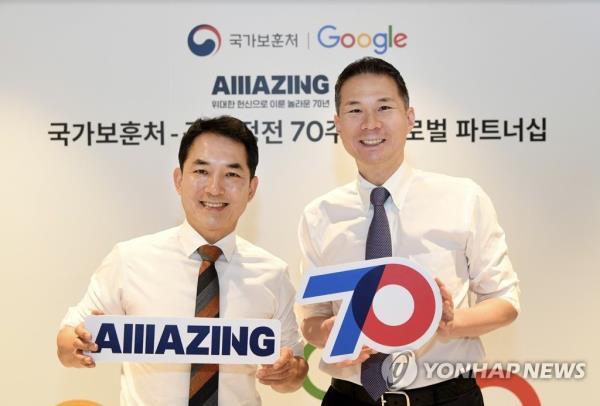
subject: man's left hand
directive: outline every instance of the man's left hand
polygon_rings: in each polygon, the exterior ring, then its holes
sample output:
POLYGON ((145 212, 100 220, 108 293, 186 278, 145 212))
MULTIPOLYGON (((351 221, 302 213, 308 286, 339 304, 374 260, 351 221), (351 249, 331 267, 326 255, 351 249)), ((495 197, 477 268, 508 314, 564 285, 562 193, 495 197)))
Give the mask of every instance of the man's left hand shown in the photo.
POLYGON ((271 386, 284 384, 291 380, 296 380, 301 372, 302 364, 304 361, 301 357, 294 357, 294 353, 290 347, 282 347, 280 356, 273 365, 263 365, 256 373, 256 377, 260 383, 271 386))
POLYGON ((453 327, 454 319, 454 306, 452 296, 448 291, 445 286, 439 278, 434 278, 440 289, 443 310, 441 319, 436 333, 443 337, 450 337, 453 327))

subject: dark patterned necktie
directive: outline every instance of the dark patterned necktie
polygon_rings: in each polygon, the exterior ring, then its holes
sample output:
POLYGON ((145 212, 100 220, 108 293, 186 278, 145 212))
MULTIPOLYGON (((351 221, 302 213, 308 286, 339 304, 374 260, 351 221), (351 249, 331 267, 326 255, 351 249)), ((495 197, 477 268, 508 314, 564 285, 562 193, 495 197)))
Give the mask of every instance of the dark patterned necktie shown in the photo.
MULTIPOLYGON (((199 271, 196 296, 195 317, 219 317, 219 284, 216 269, 214 264, 222 253, 221 249, 216 246, 210 245, 203 245, 197 250, 201 256, 202 260, 199 271)), ((218 394, 219 364, 192 364, 190 378, 189 406, 210 405, 218 406, 218 394)))
MULTIPOLYGON (((369 228, 366 245, 365 258, 370 259, 386 257, 392 256, 392 249, 390 229, 387 217, 384 208, 384 204, 390 194, 384 187, 376 187, 371 192, 370 199, 374 209, 374 214, 369 228)), ((361 383, 365 389, 373 399, 379 398, 387 389, 386 382, 382 375, 381 366, 388 354, 379 353, 371 355, 371 357, 361 364, 361 383)))

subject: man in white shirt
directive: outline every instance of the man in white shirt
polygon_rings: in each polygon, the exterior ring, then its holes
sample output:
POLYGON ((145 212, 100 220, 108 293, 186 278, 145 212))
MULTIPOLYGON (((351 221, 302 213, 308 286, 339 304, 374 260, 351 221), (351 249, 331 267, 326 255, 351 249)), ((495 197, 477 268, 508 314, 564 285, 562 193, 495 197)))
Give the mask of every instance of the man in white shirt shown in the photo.
MULTIPOLYGON (((361 383, 361 368, 375 358, 374 351, 365 347, 356 360, 334 365, 321 363, 321 368, 333 376, 332 383, 323 401, 323 405, 375 405, 379 404, 412 405, 483 405, 480 389, 473 378, 460 376, 449 380, 426 376, 425 362, 464 362, 481 360, 484 354, 479 336, 512 322, 519 311, 518 280, 509 260, 503 231, 497 222, 495 211, 488 196, 473 181, 413 169, 404 161, 404 149, 407 135, 413 128, 415 117, 404 81, 398 71, 390 64, 378 58, 364 58, 348 65, 340 75, 335 87, 336 114, 335 123, 345 149, 355 160, 359 174, 356 181, 338 188, 312 201, 305 209, 299 227, 303 271, 311 268, 364 260, 367 236, 374 210, 369 198, 374 188, 387 189, 384 207, 389 225, 392 256, 409 258, 420 264, 435 276, 442 292, 443 316, 436 334, 427 344, 415 351, 416 376, 400 393, 383 395, 380 399, 373 400, 361 383)), ((308 341, 321 348, 325 345, 340 307, 340 302, 327 302, 303 306, 302 333, 308 341)))
POLYGON ((280 392, 294 391, 301 386, 308 369, 293 310, 295 294, 284 262, 266 251, 247 242, 235 233, 237 221, 256 192, 258 180, 254 173, 259 160, 256 138, 239 119, 225 116, 214 119, 197 120, 182 138, 179 154, 179 167, 174 170, 174 182, 187 218, 181 226, 117 244, 92 277, 87 291, 79 304, 68 309, 57 338, 59 360, 67 367, 95 367, 93 356, 84 355, 82 351, 94 351, 97 347, 81 321, 90 314, 193 317, 195 313, 200 264, 207 258, 201 257, 199 247, 210 245, 218 247, 218 259, 212 260, 218 281, 216 285, 216 315, 226 318, 250 318, 279 319, 282 324, 281 357, 273 364, 258 368, 253 365, 219 365, 196 380, 193 394, 190 384, 190 364, 123 363, 121 378, 121 405, 259 405, 260 399, 255 387, 256 380, 280 392))

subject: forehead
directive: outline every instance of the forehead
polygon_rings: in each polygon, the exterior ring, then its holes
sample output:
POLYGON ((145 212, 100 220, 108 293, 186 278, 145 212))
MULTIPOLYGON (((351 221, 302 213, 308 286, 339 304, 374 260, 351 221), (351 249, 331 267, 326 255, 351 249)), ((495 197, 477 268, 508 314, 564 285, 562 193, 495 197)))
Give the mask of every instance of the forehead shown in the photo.
POLYGON ((226 136, 216 133, 210 132, 206 132, 197 136, 191 145, 187 155, 186 162, 193 162, 197 160, 201 160, 210 164, 226 164, 224 165, 238 164, 247 170, 247 156, 244 144, 226 136))
POLYGON ((362 99, 374 97, 378 99, 382 98, 401 99, 396 82, 389 76, 381 74, 359 74, 348 79, 342 86, 340 90, 340 100, 342 104, 349 102, 358 101, 362 99))

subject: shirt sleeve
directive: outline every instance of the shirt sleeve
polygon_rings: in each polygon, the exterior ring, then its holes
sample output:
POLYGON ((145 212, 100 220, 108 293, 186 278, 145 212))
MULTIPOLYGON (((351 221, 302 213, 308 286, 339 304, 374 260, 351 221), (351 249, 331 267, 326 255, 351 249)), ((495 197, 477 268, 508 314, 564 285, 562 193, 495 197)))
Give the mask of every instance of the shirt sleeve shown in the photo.
POLYGON ((480 187, 476 186, 473 202, 466 251, 470 277, 470 289, 476 296, 477 303, 490 298, 501 298, 511 303, 516 310, 520 311, 518 280, 517 275, 514 271, 508 255, 505 234, 498 222, 496 212, 490 199, 480 187))
POLYGON ((291 347, 295 356, 304 356, 304 343, 300 336, 299 330, 294 311, 294 306, 296 295, 295 290, 290 280, 287 269, 283 272, 279 286, 278 303, 278 310, 275 317, 281 321, 281 345, 291 347))
POLYGON ((68 326, 75 326, 83 322, 85 317, 91 314, 92 310, 99 310, 106 314, 117 315, 125 313, 122 305, 123 277, 123 266, 118 245, 116 245, 92 276, 86 292, 78 304, 69 308, 61 323, 61 327, 68 326))
MULTIPOLYGON (((318 252, 315 247, 313 242, 314 240, 311 236, 311 227, 314 231, 315 225, 310 226, 305 212, 301 218, 298 229, 298 235, 301 252, 300 272, 303 276, 308 270, 322 265, 318 252)), ((334 315, 332 304, 332 302, 323 302, 321 303, 307 304, 299 306, 300 312, 304 320, 305 319, 316 317, 330 317, 334 315)))

